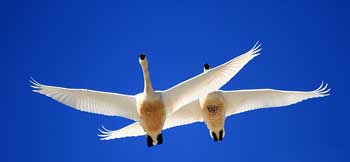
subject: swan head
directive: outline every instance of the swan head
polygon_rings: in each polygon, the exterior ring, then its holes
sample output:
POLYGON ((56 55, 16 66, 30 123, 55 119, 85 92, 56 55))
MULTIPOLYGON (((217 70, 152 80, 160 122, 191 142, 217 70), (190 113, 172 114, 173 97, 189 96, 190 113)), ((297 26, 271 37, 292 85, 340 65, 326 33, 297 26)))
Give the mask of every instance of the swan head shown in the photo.
POLYGON ((203 69, 205 73, 207 71, 211 69, 210 68, 209 64, 204 64, 204 68, 203 69))
POLYGON ((139 56, 139 63, 143 66, 147 65, 148 61, 146 55, 143 53, 142 52, 139 56))
POLYGON ((146 55, 142 53, 139 55, 139 59, 142 60, 144 60, 146 57, 146 55))

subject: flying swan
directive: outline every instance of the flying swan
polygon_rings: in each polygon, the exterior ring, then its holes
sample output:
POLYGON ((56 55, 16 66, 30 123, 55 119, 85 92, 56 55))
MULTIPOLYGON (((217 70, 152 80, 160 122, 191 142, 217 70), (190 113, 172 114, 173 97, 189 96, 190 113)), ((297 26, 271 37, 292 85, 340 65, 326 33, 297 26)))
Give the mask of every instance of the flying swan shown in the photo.
POLYGON ((83 111, 93 113, 111 116, 117 116, 126 118, 137 121, 144 135, 146 134, 148 148, 163 143, 162 130, 167 116, 175 112, 180 108, 204 95, 217 90, 230 80, 234 76, 251 60, 259 54, 260 50, 260 44, 256 43, 252 49, 245 53, 205 73, 200 74, 177 85, 165 91, 154 91, 152 87, 151 81, 148 68, 148 62, 146 56, 143 54, 139 55, 139 62, 142 68, 144 80, 144 91, 136 95, 126 95, 115 93, 110 93, 84 89, 71 89, 60 87, 50 86, 39 83, 33 79, 31 80, 33 91, 47 96, 70 107, 83 111))
MULTIPOLYGON (((308 99, 328 96, 331 89, 327 89, 327 83, 325 86, 322 81, 321 86, 315 90, 311 91, 288 91, 269 89, 260 89, 244 90, 228 91, 218 90, 201 97, 198 99, 184 106, 177 111, 168 116, 163 128, 163 130, 178 126, 185 125, 197 122, 202 122, 204 121, 209 131, 211 138, 215 141, 221 141, 225 134, 224 124, 227 117, 236 114, 252 110, 264 108, 271 108, 291 105, 308 99)), ((100 130, 102 134, 100 134, 101 140, 108 140, 118 138, 130 137, 144 135, 144 133, 138 121, 118 130, 111 131, 103 127, 105 130, 100 130)), ((204 64, 204 73, 210 72, 208 64, 204 64)))

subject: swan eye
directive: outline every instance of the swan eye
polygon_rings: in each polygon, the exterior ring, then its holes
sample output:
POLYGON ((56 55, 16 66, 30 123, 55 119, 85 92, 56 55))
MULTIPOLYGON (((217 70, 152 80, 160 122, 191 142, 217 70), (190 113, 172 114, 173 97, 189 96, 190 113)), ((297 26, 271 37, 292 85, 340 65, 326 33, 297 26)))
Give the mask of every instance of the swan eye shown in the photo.
POLYGON ((210 68, 209 64, 204 64, 204 66, 205 70, 209 70, 210 68))
POLYGON ((146 56, 144 54, 140 54, 139 57, 141 60, 144 60, 146 56))

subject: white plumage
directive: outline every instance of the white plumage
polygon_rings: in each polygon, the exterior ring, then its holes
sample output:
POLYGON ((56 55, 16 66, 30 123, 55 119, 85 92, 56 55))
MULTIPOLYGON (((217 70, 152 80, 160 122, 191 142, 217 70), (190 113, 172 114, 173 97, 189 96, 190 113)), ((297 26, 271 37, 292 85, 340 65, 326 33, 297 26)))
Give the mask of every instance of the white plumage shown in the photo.
POLYGON ((188 103, 202 96, 219 89, 221 87, 226 83, 244 67, 250 60, 259 55, 260 50, 260 44, 256 43, 252 49, 245 53, 219 66, 188 80, 181 83, 163 92, 163 97, 165 101, 165 107, 167 107, 171 110, 168 110, 169 113, 175 111, 183 106, 188 103), (191 97, 187 96, 191 94, 191 97))
POLYGON ((308 99, 328 96, 329 89, 327 89, 327 83, 324 87, 322 82, 321 86, 317 89, 313 91, 286 91, 270 89, 243 90, 233 91, 228 91, 224 93, 227 103, 228 110, 227 112, 228 116, 239 113, 243 112, 257 109, 262 108, 271 108, 291 105, 308 99))
MULTIPOLYGON (((288 91, 269 89, 256 89, 248 90, 226 91, 222 91, 224 96, 226 108, 226 117, 236 114, 252 110, 264 108, 271 108, 291 105, 308 99, 328 96, 331 89, 327 89, 327 83, 325 86, 322 81, 321 85, 318 89, 311 91, 288 91)), ((170 115, 165 123, 164 129, 180 126, 197 122, 203 122, 199 100, 196 100, 186 105, 182 108, 170 115)), ((101 131, 102 135, 100 135, 102 140, 108 140, 118 138, 137 136, 144 135, 140 126, 138 122, 136 122, 119 130, 113 131, 101 131)))
POLYGON ((111 116, 119 116, 127 118, 136 121, 138 120, 138 116, 136 106, 136 98, 133 96, 125 95, 114 93, 103 92, 84 89, 71 89, 59 87, 43 85, 32 79, 30 82, 34 85, 30 86, 35 89, 33 91, 47 96, 52 98, 66 105, 81 111, 99 114, 111 116))
MULTIPOLYGON (((148 61, 142 53, 140 56, 140 62, 144 76, 144 92, 133 96, 114 93, 102 92, 84 89, 73 89, 44 85, 32 80, 31 82, 34 89, 33 91, 47 96, 55 100, 78 110, 105 115, 124 117, 142 123, 142 129, 130 130, 133 126, 127 127, 129 128, 124 130, 129 134, 136 135, 140 135, 141 130, 146 132, 148 138, 152 138, 148 146, 151 146, 157 143, 160 144, 159 140, 161 133, 164 123, 166 117, 180 108, 204 95, 217 90, 226 83, 234 76, 251 60, 259 54, 260 50, 260 44, 256 44, 253 48, 247 52, 217 67, 212 69, 205 73, 200 74, 177 85, 165 91, 153 91, 148 69, 148 61), (149 109, 150 106, 154 106, 158 110, 149 109), (157 116, 150 119, 149 116, 157 116)), ((108 136, 112 132, 110 131, 106 130, 101 132, 108 136)), ((118 134, 114 137, 118 138, 118 134)))

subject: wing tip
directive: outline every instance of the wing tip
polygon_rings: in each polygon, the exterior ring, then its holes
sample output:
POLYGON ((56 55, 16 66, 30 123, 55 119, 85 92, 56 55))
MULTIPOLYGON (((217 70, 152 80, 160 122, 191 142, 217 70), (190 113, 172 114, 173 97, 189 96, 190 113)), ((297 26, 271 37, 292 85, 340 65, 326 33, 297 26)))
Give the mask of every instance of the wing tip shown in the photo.
POLYGON ((315 92, 322 96, 322 97, 329 96, 330 94, 331 88, 329 88, 327 82, 325 85, 323 81, 322 81, 320 86, 315 90, 312 92, 315 92))
POLYGON ((101 134, 97 134, 97 136, 101 137, 100 140, 110 140, 115 138, 111 136, 113 132, 113 131, 110 130, 106 128, 102 125, 101 124, 102 129, 99 129, 98 127, 98 129, 100 133, 101 134))
POLYGON ((30 87, 34 88, 33 89, 32 91, 34 92, 38 92, 37 93, 41 90, 42 86, 43 85, 38 82, 32 77, 31 76, 29 81, 30 83, 30 87))
POLYGON ((255 44, 250 50, 250 54, 255 57, 256 56, 260 55, 260 51, 263 49, 261 47, 262 45, 259 40, 255 43, 255 44))

